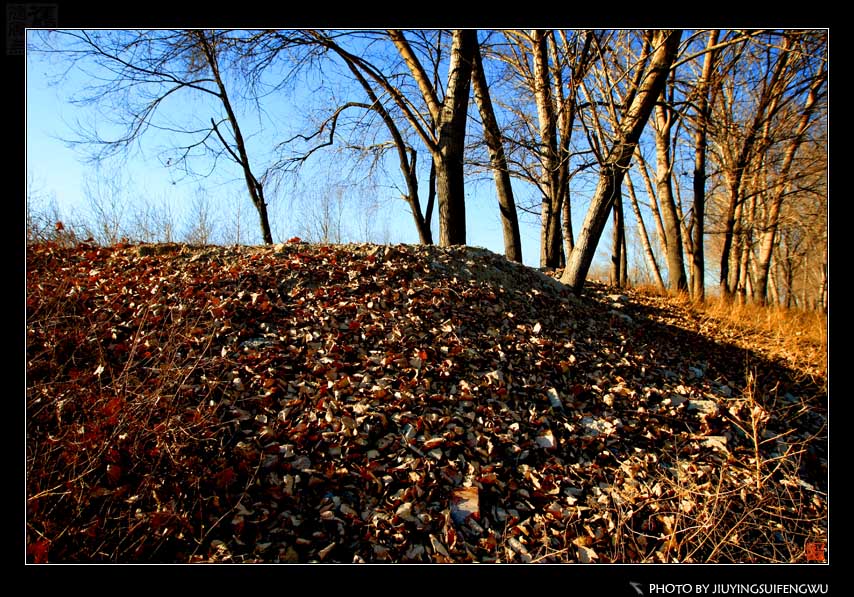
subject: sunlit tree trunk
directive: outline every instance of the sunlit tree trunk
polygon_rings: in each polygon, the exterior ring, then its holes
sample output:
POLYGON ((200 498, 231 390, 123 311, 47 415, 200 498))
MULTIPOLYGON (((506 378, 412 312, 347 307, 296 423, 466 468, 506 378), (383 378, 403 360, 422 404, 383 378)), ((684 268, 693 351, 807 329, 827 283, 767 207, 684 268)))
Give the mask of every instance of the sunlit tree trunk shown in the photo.
POLYGON ((466 244, 466 216, 463 162, 465 135, 472 65, 476 42, 476 30, 456 30, 453 35, 449 76, 445 97, 437 120, 439 153, 433 157, 437 168, 437 189, 439 213, 439 240, 441 246, 462 245, 466 244))
MULTIPOLYGON (((731 274, 732 253, 736 223, 736 212, 743 200, 741 193, 748 166, 752 159, 760 130, 773 112, 780 99, 780 87, 789 57, 789 50, 791 46, 791 39, 785 35, 769 82, 763 87, 744 139, 737 153, 734 163, 730 165, 726 174, 728 186, 728 201, 724 219, 723 244, 721 255, 720 282, 721 297, 729 301, 735 291, 734 281, 737 282, 737 276, 731 274)), ((737 249, 734 254, 739 255, 737 249)))
POLYGON ((635 155, 635 159, 638 165, 638 169, 641 174, 650 202, 650 210, 652 214, 656 230, 656 235, 658 239, 662 254, 667 255, 667 238, 664 229, 656 191, 651 179, 646 162, 639 149, 635 155))
POLYGON ((612 227, 613 241, 613 246, 611 260, 611 282, 614 286, 621 287, 626 286, 626 247, 625 230, 622 205, 622 196, 616 198, 614 203, 612 227))
MULTIPOLYGON (((555 66, 553 70, 555 83, 554 87, 558 105, 557 124, 559 133, 558 154, 558 191, 562 214, 561 228, 563 232, 564 246, 562 267, 566 266, 566 260, 573 250, 575 242, 572 224, 572 216, 570 186, 570 146, 576 114, 579 82, 587 73, 592 62, 591 46, 596 33, 589 29, 585 34, 580 52, 576 53, 570 66, 571 70, 570 80, 566 84, 568 94, 564 92, 565 86, 560 62, 558 58, 558 49, 557 40, 553 39, 552 47, 555 66)), ((568 41, 564 32, 558 32, 566 55, 570 55, 568 41)))
MULTIPOLYGON (((767 280, 779 222, 780 211, 784 198, 791 185, 785 183, 772 192, 772 196, 766 221, 760 242, 760 248, 757 266, 757 278, 753 296, 755 302, 765 304, 767 300, 767 280)), ((801 144, 813 113, 820 89, 826 78, 826 73, 823 65, 810 88, 798 125, 795 135, 789 140, 778 176, 782 181, 787 179, 796 153, 801 144)))
POLYGON ((539 151, 542 168, 540 187, 543 194, 541 216, 541 267, 560 267, 561 236, 561 195, 559 191, 559 181, 557 149, 557 125, 552 98, 548 56, 549 40, 548 32, 534 29, 531 33, 533 48, 535 99, 538 114, 540 141, 539 151))
POLYGON ((627 174, 624 181, 627 189, 630 201, 638 226, 639 235, 641 243, 648 266, 653 275, 655 283, 659 289, 665 290, 665 285, 655 258, 643 218, 639 208, 632 181, 631 176, 627 174))
POLYGON ((716 54, 712 48, 718 43, 719 30, 710 30, 701 78, 697 86, 698 99, 697 106, 697 120, 694 141, 695 154, 693 178, 693 189, 694 193, 693 248, 691 260, 692 276, 692 296, 694 300, 701 301, 705 299, 705 257, 704 253, 706 160, 707 131, 709 122, 709 98, 716 54))
POLYGON ((501 131, 496 119, 482 62, 482 58, 479 46, 477 46, 474 55, 474 61, 472 74, 473 92, 483 123, 484 137, 489 153, 498 198, 505 250, 505 256, 512 261, 522 263, 521 239, 515 203, 501 135, 501 131))
POLYGON ((432 139, 420 126, 400 92, 385 81, 385 87, 392 94, 399 106, 407 111, 408 117, 430 149, 435 167, 439 222, 439 245, 444 246, 466 244, 466 219, 463 164, 467 111, 471 86, 471 74, 477 42, 477 32, 473 30, 453 30, 448 79, 444 97, 440 102, 434 85, 400 30, 389 30, 388 34, 410 71, 422 95, 435 126, 435 135, 432 139))
POLYGON ((681 225, 677 215, 672 186, 671 135, 673 116, 669 108, 663 104, 666 99, 664 91, 661 97, 662 102, 655 106, 655 124, 654 128, 656 143, 656 185, 657 195, 663 221, 665 235, 667 240, 666 251, 669 287, 672 292, 683 292, 687 290, 687 284, 684 267, 683 248, 681 233, 681 225))
POLYGON ((828 309, 828 256, 827 247, 825 244, 821 273, 820 305, 824 313, 827 313, 828 309))
POLYGON ((780 305, 780 297, 778 289, 777 276, 777 265, 776 263, 769 269, 768 284, 768 294, 773 304, 780 305))
POLYGON ((756 210, 756 195, 751 195, 742 218, 742 229, 736 281, 734 286, 736 290, 737 298, 739 304, 746 304, 749 291, 751 286, 750 275, 750 266, 753 243, 753 233, 756 210))
POLYGON ((608 151, 605 161, 601 164, 598 184, 591 199, 587 214, 577 239, 576 246, 569 258, 561 278, 562 282, 578 293, 582 290, 586 277, 611 208, 619 195, 621 184, 643 130, 646 125, 655 103, 665 85, 670 69, 677 52, 682 31, 659 30, 650 34, 653 51, 649 62, 629 105, 623 107, 618 138, 608 151))

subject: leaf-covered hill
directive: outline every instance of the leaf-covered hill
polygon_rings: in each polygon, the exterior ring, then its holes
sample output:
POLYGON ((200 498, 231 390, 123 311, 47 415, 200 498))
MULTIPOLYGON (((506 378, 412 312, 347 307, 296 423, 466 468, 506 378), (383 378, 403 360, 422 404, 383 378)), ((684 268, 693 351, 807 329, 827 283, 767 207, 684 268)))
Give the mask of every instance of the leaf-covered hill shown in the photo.
POLYGON ((729 341, 678 303, 592 285, 580 299, 544 274, 482 249, 361 245, 327 246, 294 242, 273 247, 229 248, 171 245, 114 247, 34 245, 27 250, 27 553, 34 562, 801 562, 808 544, 824 541, 827 526, 826 403, 825 381, 781 359, 729 341))

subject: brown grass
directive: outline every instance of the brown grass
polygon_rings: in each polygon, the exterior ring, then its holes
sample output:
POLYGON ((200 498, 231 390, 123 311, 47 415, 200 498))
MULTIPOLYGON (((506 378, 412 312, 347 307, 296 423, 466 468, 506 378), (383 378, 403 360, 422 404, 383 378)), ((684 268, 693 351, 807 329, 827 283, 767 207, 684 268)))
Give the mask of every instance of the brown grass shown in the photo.
POLYGON ((777 305, 763 305, 726 300, 718 296, 708 297, 703 302, 693 301, 688 295, 674 296, 654 285, 639 285, 631 288, 632 292, 647 297, 661 298, 673 304, 690 309, 701 320, 712 324, 727 336, 728 340, 754 347, 775 355, 809 370, 814 375, 826 376, 828 336, 827 316, 824 312, 789 308, 777 305))
POLYGON ((822 312, 791 309, 774 305, 741 304, 714 297, 695 307, 703 316, 714 320, 721 328, 737 337, 742 337, 753 345, 782 356, 794 364, 798 364, 806 366, 818 375, 826 377, 827 367, 827 316, 822 312))

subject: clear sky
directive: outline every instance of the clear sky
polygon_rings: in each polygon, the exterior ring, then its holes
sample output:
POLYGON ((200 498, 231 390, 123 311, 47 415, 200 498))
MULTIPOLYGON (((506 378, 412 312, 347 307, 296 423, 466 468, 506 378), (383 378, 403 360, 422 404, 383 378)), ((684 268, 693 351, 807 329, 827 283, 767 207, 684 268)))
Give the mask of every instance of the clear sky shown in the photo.
MULTIPOLYGON (((27 52, 27 171, 39 191, 54 196, 61 214, 70 221, 78 219, 90 209, 86 199, 85 182, 94 180, 94 166, 85 162, 83 150, 69 147, 62 139, 74 137, 73 123, 108 120, 110 115, 91 107, 81 107, 70 103, 69 98, 92 81, 84 73, 71 70, 60 85, 51 84, 64 67, 37 53, 27 52)), ((222 230, 232 226, 239 208, 244 244, 260 243, 260 234, 257 213, 252 205, 239 172, 234 164, 221 162, 211 178, 173 180, 174 172, 163 165, 158 150, 182 140, 152 130, 143 137, 139 152, 117 171, 106 170, 101 176, 120 179, 127 185, 122 194, 127 200, 126 216, 139 206, 141 198, 153 203, 171 203, 180 229, 193 224, 193 201, 201 194, 207 198, 222 230)), ((312 199, 328 182, 358 176, 358 172, 347 174, 333 153, 327 152, 325 156, 319 153, 302 171, 294 184, 282 189, 270 203, 270 218, 275 243, 300 235, 308 210, 313 209, 312 199)), ((370 212, 371 222, 359 221, 360 205, 346 206, 343 219, 346 241, 364 241, 364 227, 371 227, 375 241, 417 243, 418 239, 412 217, 394 185, 403 185, 395 164, 387 166, 388 182, 371 192, 363 188, 351 192, 357 197, 372 194, 378 202, 370 212)), ((467 243, 503 254, 503 239, 492 176, 484 174, 467 179, 467 243)), ((242 118, 242 125, 250 129, 250 150, 259 165, 270 159, 270 152, 263 149, 301 130, 281 128, 277 131, 275 123, 302 120, 274 110, 282 109, 283 101, 265 106, 265 116, 242 118)), ((520 212, 523 258, 527 265, 539 266, 539 223, 536 216, 520 212)), ((204 106, 190 102, 170 107, 176 117, 209 117, 204 106)), ((428 157, 423 153, 419 157, 422 210, 426 199, 428 157)), ((518 203, 531 200, 532 189, 514 180, 518 203)), ((583 202, 575 201, 574 226, 577 232, 583 218, 583 202)), ((608 244, 606 230, 600 249, 608 244)), ((363 102, 363 97, 347 98, 363 102)), ((434 214, 434 236, 437 227, 434 214)))

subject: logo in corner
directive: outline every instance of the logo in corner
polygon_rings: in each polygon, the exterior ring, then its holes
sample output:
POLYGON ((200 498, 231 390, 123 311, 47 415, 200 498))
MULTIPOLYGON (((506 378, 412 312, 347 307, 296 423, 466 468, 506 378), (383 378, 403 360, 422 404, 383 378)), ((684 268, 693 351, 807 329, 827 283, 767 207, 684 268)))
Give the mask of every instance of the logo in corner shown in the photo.
POLYGON ((825 562, 826 558, 825 554, 826 548, 826 542, 807 542, 805 545, 805 554, 807 561, 814 562, 825 562))

